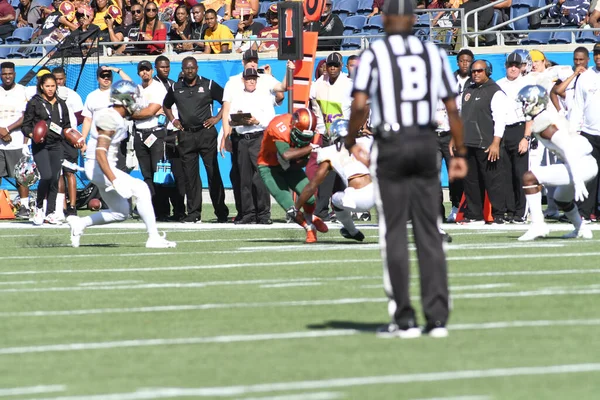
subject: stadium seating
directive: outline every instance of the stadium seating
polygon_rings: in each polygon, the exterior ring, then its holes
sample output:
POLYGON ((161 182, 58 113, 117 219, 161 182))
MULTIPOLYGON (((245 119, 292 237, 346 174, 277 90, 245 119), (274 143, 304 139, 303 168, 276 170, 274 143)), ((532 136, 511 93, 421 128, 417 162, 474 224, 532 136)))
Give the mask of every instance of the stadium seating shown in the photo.
POLYGON ((171 29, 171 22, 169 22, 163 21, 163 25, 164 24, 166 28, 167 33, 168 35, 171 29))
POLYGON ((345 36, 342 42, 341 47, 342 50, 357 50, 361 48, 361 37, 359 36, 349 35, 345 36))
POLYGON ((37 5, 45 7, 48 7, 53 4, 51 3, 54 1, 50 0, 38 0, 36 1, 37 5))
POLYGON ((344 32, 349 31, 356 33, 361 32, 367 20, 365 16, 361 15, 355 15, 353 16, 349 16, 344 22, 344 32))
POLYGON ((20 3, 20 1, 18 0, 10 0, 9 2, 11 6, 16 9, 20 3))
MULTIPOLYGON (((516 17, 524 15, 530 11, 528 5, 512 5, 510 11, 510 19, 516 18, 516 17)), ((529 26, 528 17, 523 17, 513 22, 514 30, 528 30, 529 26)))
POLYGON ((261 2, 259 6, 259 11, 258 16, 264 18, 271 4, 272 3, 266 2, 261 2))
POLYGON ((332 9, 332 13, 338 14, 338 16, 348 16, 356 14, 358 9, 358 0, 343 0, 345 1, 340 1, 336 3, 332 9))
POLYGON ((534 32, 530 32, 527 37, 526 39, 522 40, 521 44, 524 45, 534 45, 547 44, 550 39, 552 32, 541 32, 538 31, 534 32))
POLYGON ((596 36, 593 31, 585 29, 583 29, 576 38, 576 42, 579 43, 597 43, 600 38, 600 36, 596 36))
POLYGON ((10 59, 27 58, 27 55, 20 52, 18 47, 12 47, 6 56, 6 58, 10 59))
POLYGON ((268 26, 268 24, 266 18, 256 17, 258 18, 254 18, 254 22, 261 24, 264 27, 268 26))
POLYGON ((548 42, 550 44, 568 44, 572 42, 572 32, 557 30, 557 31, 553 32, 548 42))
POLYGON ((430 27, 430 18, 429 13, 421 13, 423 14, 419 14, 417 20, 414 25, 416 27, 430 27))
MULTIPOLYGON (((37 47, 36 47, 29 53, 28 58, 40 58, 44 56, 44 48, 41 46, 37 47)), ((51 49, 50 47, 49 50, 51 49)))
POLYGON ((381 15, 375 15, 368 20, 363 28, 363 30, 375 30, 375 29, 379 32, 383 32, 383 24, 381 15))
POLYGON ((357 13, 357 14, 361 15, 365 15, 365 16, 371 13, 373 9, 373 0, 359 0, 358 4, 357 13))
POLYGON ((240 21, 239 19, 230 19, 232 20, 222 21, 222 25, 223 24, 229 28, 234 35, 235 35, 238 29, 238 25, 240 21))
POLYGON ((16 29, 15 29, 13 33, 10 37, 6 38, 6 44, 19 44, 25 42, 29 42, 33 33, 33 27, 21 27, 16 29))
POLYGON ((4 59, 7 58, 8 53, 10 52, 11 48, 5 47, 1 47, 0 50, 0 59, 4 59))

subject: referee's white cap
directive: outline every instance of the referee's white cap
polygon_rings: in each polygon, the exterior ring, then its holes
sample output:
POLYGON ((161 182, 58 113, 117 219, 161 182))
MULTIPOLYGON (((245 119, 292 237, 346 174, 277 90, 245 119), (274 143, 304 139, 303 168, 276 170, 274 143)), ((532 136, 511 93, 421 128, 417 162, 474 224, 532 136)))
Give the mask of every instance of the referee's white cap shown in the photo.
POLYGON ((382 10, 384 14, 388 15, 405 16, 413 15, 414 11, 414 7, 413 0, 385 0, 382 10))

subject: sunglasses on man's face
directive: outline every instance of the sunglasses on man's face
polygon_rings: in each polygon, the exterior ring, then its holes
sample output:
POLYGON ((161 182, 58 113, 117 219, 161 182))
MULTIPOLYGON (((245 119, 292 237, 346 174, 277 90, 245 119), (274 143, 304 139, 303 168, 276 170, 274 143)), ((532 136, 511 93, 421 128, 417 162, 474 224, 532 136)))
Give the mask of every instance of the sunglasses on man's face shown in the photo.
POLYGON ((484 69, 472 69, 471 72, 472 74, 477 73, 482 73, 486 70, 484 69))
POLYGON ((135 10, 131 10, 132 14, 141 14, 142 12, 142 10, 141 9, 137 9, 135 10))

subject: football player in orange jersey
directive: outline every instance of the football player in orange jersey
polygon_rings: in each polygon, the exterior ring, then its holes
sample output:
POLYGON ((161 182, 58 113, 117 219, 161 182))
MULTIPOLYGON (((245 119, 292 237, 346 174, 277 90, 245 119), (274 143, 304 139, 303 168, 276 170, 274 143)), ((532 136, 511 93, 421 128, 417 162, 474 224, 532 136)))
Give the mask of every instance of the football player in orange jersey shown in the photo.
POLYGON ((317 241, 316 230, 324 233, 328 231, 327 225, 320 219, 313 215, 315 200, 313 195, 303 206, 304 214, 295 208, 290 189, 299 195, 309 182, 303 169, 313 149, 317 148, 318 137, 315 133, 317 122, 316 115, 310 110, 306 108, 297 109, 293 114, 285 114, 275 117, 266 128, 258 158, 258 169, 261 177, 269 191, 281 207, 286 210, 286 214, 306 230, 306 243, 313 243, 317 241))

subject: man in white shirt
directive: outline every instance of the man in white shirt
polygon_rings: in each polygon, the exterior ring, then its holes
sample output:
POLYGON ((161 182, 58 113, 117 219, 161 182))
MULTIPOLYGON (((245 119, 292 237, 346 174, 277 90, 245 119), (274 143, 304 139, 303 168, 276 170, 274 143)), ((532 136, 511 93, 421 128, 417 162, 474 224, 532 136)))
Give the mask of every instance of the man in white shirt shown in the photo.
MULTIPOLYGON (((576 86, 573 107, 570 113, 570 130, 573 132, 580 132, 589 142, 593 148, 592 154, 600 167, 600 43, 596 43, 593 48, 593 57, 595 66, 588 69, 580 75, 576 86)), ((599 210, 597 209, 598 197, 598 177, 586 183, 589 196, 586 200, 579 204, 579 210, 582 217, 589 219, 592 214, 599 215, 599 210)))
POLYGON ((162 107, 163 101, 167 93, 165 86, 161 83, 153 79, 153 67, 150 61, 145 60, 138 62, 137 69, 143 84, 138 86, 142 97, 141 102, 142 109, 132 115, 131 119, 134 120, 135 131, 134 142, 134 147, 136 155, 143 178, 150 190, 157 221, 168 221, 170 210, 167 193, 164 186, 154 184, 153 177, 157 169, 157 163, 165 158, 165 146, 164 139, 166 135, 166 121, 162 107), (159 120, 159 115, 163 115, 164 123, 159 120))
POLYGON ((518 52, 514 51, 508 55, 505 64, 506 76, 497 81, 498 86, 502 89, 508 98, 506 120, 506 125, 503 138, 504 147, 508 156, 505 161, 507 178, 505 190, 507 202, 507 221, 514 223, 524 223, 526 214, 526 201, 522 183, 523 175, 529 168, 529 160, 528 156, 529 144, 532 138, 531 133, 531 121, 526 122, 521 104, 516 100, 521 89, 532 82, 521 74, 521 66, 524 61, 518 52))
POLYGON ((573 106, 575 88, 580 75, 587 70, 589 62, 589 52, 587 48, 580 46, 575 49, 573 53, 573 70, 570 75, 555 84, 550 95, 551 100, 556 109, 569 119, 569 114, 573 106))
MULTIPOLYGON (((122 80, 132 81, 131 79, 122 69, 113 67, 104 66, 100 66, 97 70, 98 89, 91 92, 86 98, 82 114, 84 118, 81 133, 86 140, 90 131, 94 114, 100 110, 109 107, 110 103, 110 90, 113 80, 113 72, 117 72, 122 80)), ((119 169, 124 171, 127 169, 125 163, 125 157, 127 141, 121 141, 121 150, 117 165, 119 169)), ((82 152, 86 151, 86 146, 83 146, 82 152)))
MULTIPOLYGON (((259 53, 253 49, 244 51, 242 59, 243 71, 248 68, 253 68, 257 70, 260 78, 256 84, 256 90, 270 94, 271 97, 270 102, 273 106, 278 105, 284 100, 284 93, 273 89, 280 83, 276 78, 271 75, 271 69, 268 64, 261 68, 258 67, 259 57, 259 53)), ((244 90, 244 81, 242 76, 243 72, 230 77, 224 88, 223 97, 223 102, 231 104, 234 94, 244 90)), ((240 172, 237 167, 237 163, 232 162, 232 167, 230 173, 230 179, 232 186, 237 214, 234 221, 240 220, 243 216, 240 204, 240 172)), ((225 144, 231 145, 225 141, 221 140, 218 149, 222 154, 225 144)), ((285 77, 281 83, 285 84, 285 77)))
MULTIPOLYGON (((221 147, 221 152, 223 156, 223 148, 231 146, 232 158, 232 164, 236 166, 239 173, 239 209, 235 224, 271 224, 270 195, 258 173, 257 162, 265 129, 275 116, 271 93, 267 91, 258 89, 258 82, 261 78, 255 68, 246 68, 242 75, 243 90, 233 90, 231 99, 223 102, 223 135, 221 147), (240 113, 250 114, 240 120, 236 115, 240 113)), ((288 89, 285 85, 279 83, 273 88, 282 91, 288 89)))
MULTIPOLYGON (((59 179, 55 214, 60 219, 74 215, 77 215, 76 202, 77 183, 75 174, 79 159, 79 150, 74 147, 67 141, 63 139, 63 151, 64 159, 68 164, 63 166, 63 171, 64 179, 59 179), (65 178, 67 183, 69 199, 69 203, 66 208, 66 212, 62 211, 65 197, 65 178)), ((83 112, 83 103, 81 98, 78 93, 66 86, 66 74, 63 67, 56 67, 52 71, 57 83, 58 88, 57 93, 60 98, 66 102, 69 113, 70 120, 73 127, 79 126, 83 121, 82 110, 83 112)))
MULTIPOLYGON (((27 103, 27 99, 24 86, 15 83, 15 65, 11 62, 3 62, 0 66, 1 75, 0 98, 0 184, 2 177, 7 177, 14 178, 14 167, 19 161, 22 155, 30 154, 27 143, 28 139, 23 135, 20 129, 23 120, 23 116, 27 103)), ((17 183, 17 188, 20 198, 20 207, 16 218, 24 219, 28 219, 30 215, 29 204, 29 188, 21 185, 17 183)))

